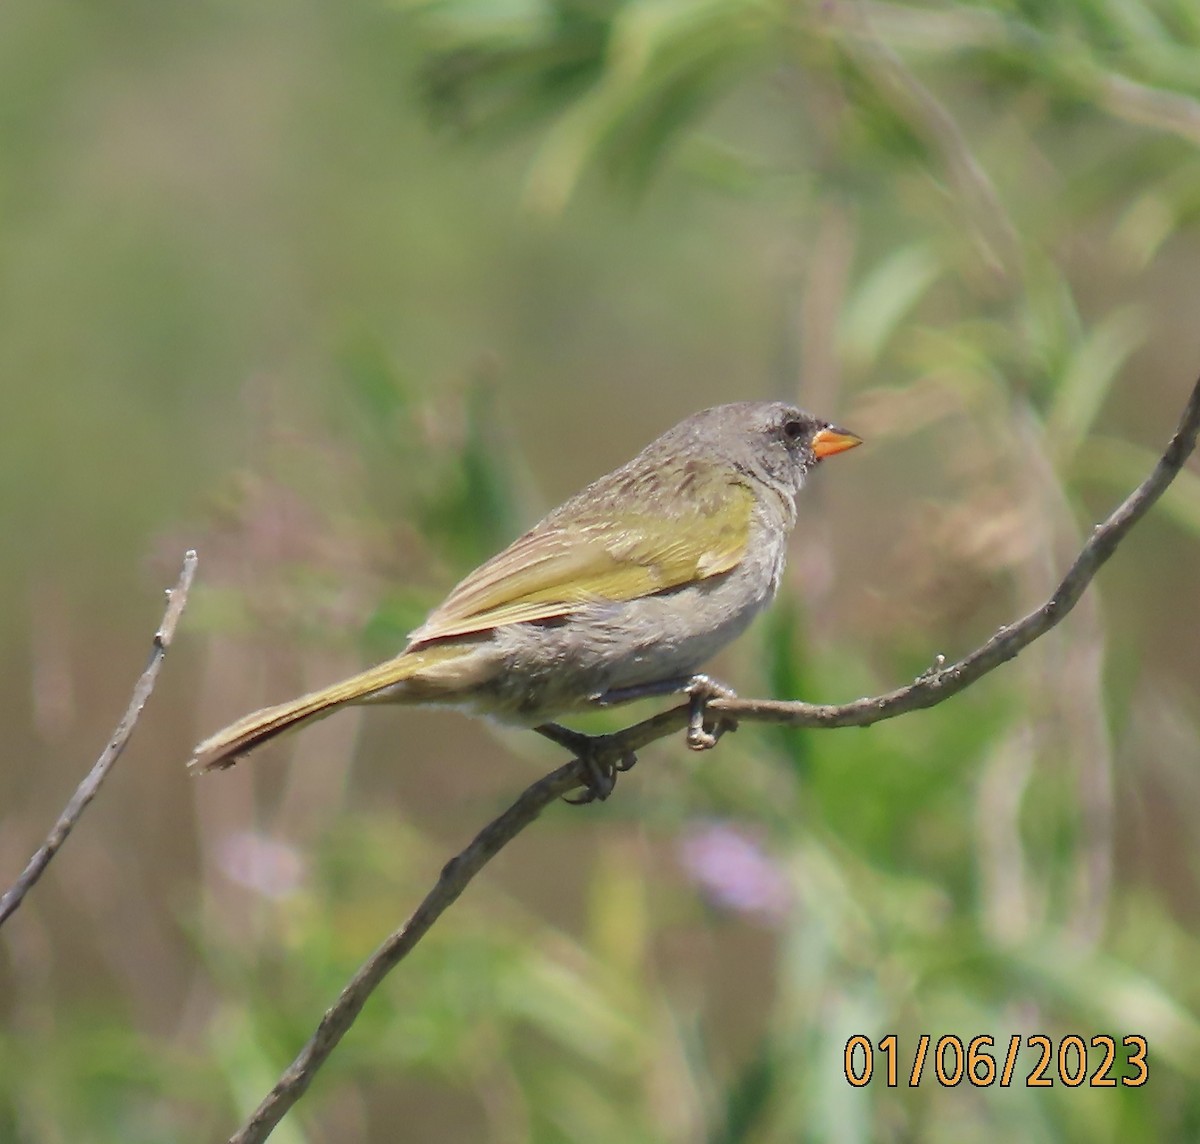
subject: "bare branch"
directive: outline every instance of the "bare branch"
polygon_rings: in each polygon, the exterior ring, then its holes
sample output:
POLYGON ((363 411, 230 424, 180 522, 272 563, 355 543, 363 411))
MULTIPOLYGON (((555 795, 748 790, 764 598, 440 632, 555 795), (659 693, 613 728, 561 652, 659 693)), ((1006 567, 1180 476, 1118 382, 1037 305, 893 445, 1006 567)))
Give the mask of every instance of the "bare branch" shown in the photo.
MULTIPOLYGON (((1165 491, 1195 447, 1200 425, 1200 386, 1197 382, 1172 440, 1152 474, 1101 525, 1097 526, 1055 592, 1043 605, 1011 627, 1001 629, 981 647, 949 667, 938 664, 907 687, 838 706, 762 700, 714 699, 707 705, 712 712, 732 718, 802 727, 864 726, 945 701, 1011 658, 1062 620, 1127 533, 1165 491)), ((528 787, 508 810, 488 825, 443 870, 438 881, 411 917, 370 956, 322 1019, 314 1035, 229 1144, 260 1144, 307 1088, 314 1075, 355 1020, 372 991, 410 951, 485 864, 559 796, 586 783, 585 767, 576 759, 528 787)), ((593 737, 588 745, 594 762, 614 764, 650 743, 687 727, 690 707, 683 704, 613 734, 593 737)))
POLYGON ((368 958, 323 1017, 314 1035, 240 1130, 230 1140, 230 1144, 251 1144, 266 1140, 277 1123, 305 1091, 316 1073, 356 1018, 370 994, 419 941, 483 866, 558 797, 582 784, 582 770, 578 761, 572 761, 528 787, 505 812, 486 826, 461 853, 446 864, 433 888, 401 928, 397 930, 368 958))
POLYGON ((708 707, 737 718, 776 723, 797 727, 826 727, 865 726, 917 709, 930 707, 947 699, 1007 661, 1059 623, 1075 605, 1092 579, 1131 529, 1166 490, 1196 446, 1200 423, 1200 381, 1196 383, 1175 433, 1151 475, 1101 524, 1097 525, 1054 593, 1045 603, 1012 626, 999 629, 986 643, 949 667, 939 662, 912 684, 877 697, 865 698, 842 705, 819 705, 786 701, 742 700, 713 700, 708 707))
POLYGON ((168 602, 163 618, 154 636, 150 660, 136 685, 128 708, 103 751, 79 786, 42 844, 9 890, 0 899, 0 926, 18 908, 27 892, 42 875, 125 748, 155 685, 162 663, 187 600, 197 564, 197 554, 190 550, 186 553, 177 585, 167 592, 168 602))

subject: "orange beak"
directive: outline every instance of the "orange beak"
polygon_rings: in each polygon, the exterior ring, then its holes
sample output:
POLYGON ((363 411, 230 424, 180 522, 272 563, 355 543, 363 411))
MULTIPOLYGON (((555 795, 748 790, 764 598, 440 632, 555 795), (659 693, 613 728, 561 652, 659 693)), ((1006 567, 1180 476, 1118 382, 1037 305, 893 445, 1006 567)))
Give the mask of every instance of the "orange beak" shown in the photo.
POLYGON ((861 438, 852 433, 830 425, 816 433, 812 440, 812 449, 815 456, 820 459, 840 453, 858 446, 863 443, 861 438))

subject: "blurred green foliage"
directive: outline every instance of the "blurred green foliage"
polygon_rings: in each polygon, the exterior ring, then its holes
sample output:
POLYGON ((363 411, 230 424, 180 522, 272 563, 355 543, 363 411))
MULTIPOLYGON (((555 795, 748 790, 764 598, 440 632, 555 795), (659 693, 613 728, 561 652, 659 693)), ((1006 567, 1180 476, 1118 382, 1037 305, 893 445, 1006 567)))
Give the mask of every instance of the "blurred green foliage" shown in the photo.
MULTIPOLYGON (((435 0, 244 6, 9 0, 0 18, 0 611, 9 764, 0 775, 0 881, 19 869, 112 725, 183 547, 200 548, 202 577, 169 668, 130 753, 46 878, 0 935, 0 1141, 130 1142, 217 1139, 261 1099, 364 955, 417 903, 448 856, 556 755, 542 742, 435 713, 340 716, 249 766, 194 784, 181 771, 190 743, 229 717, 392 652, 451 582, 557 501, 696 407, 747 396, 792 395, 869 439, 808 491, 784 596, 717 669, 744 692, 834 701, 896 686, 1041 602, 1089 526, 1151 468, 1196 372, 1195 267, 1200 251, 1200 9, 1185 1, 791 4, 776 0, 435 0)), ((1131 538, 1070 621, 1020 659, 951 703, 870 729, 821 733, 746 726, 707 758, 659 744, 604 807, 550 812, 487 870, 373 1000, 276 1140, 662 1142, 1194 1140, 1200 1133, 1200 865, 1197 858, 1200 482, 1193 467, 1131 538), (1000 1058, 1011 1034, 1146 1036, 1151 1079, 1143 1088, 1026 1088, 1036 1053, 1023 1049, 1010 1088, 905 1084, 920 1034, 993 1035, 1000 1058), (851 1087, 842 1072, 848 1037, 898 1035, 900 1084, 851 1087)))

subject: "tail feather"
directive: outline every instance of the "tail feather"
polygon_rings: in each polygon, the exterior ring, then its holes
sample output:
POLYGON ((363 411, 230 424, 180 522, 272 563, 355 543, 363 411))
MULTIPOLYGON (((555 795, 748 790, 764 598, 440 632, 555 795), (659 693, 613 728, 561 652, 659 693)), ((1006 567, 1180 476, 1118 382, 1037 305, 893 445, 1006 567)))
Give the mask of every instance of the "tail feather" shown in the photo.
POLYGON ((195 773, 231 767, 243 755, 283 733, 323 718, 344 705, 369 701, 380 692, 408 679, 426 667, 447 657, 416 649, 401 655, 333 685, 307 694, 290 701, 251 713, 208 738, 195 748, 187 768, 195 773))

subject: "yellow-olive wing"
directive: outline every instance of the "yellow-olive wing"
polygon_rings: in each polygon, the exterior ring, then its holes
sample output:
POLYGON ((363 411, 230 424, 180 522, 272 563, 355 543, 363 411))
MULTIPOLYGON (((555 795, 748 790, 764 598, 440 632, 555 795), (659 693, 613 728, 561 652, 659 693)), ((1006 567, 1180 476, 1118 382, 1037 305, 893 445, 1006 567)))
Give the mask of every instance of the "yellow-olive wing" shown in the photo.
POLYGON ((410 637, 410 646, 486 630, 504 625, 565 616, 597 601, 619 602, 670 589, 729 571, 743 558, 748 542, 754 495, 737 474, 716 473, 706 476, 690 465, 673 476, 674 489, 666 487, 664 477, 655 471, 631 474, 619 470, 571 500, 463 580, 410 637))

